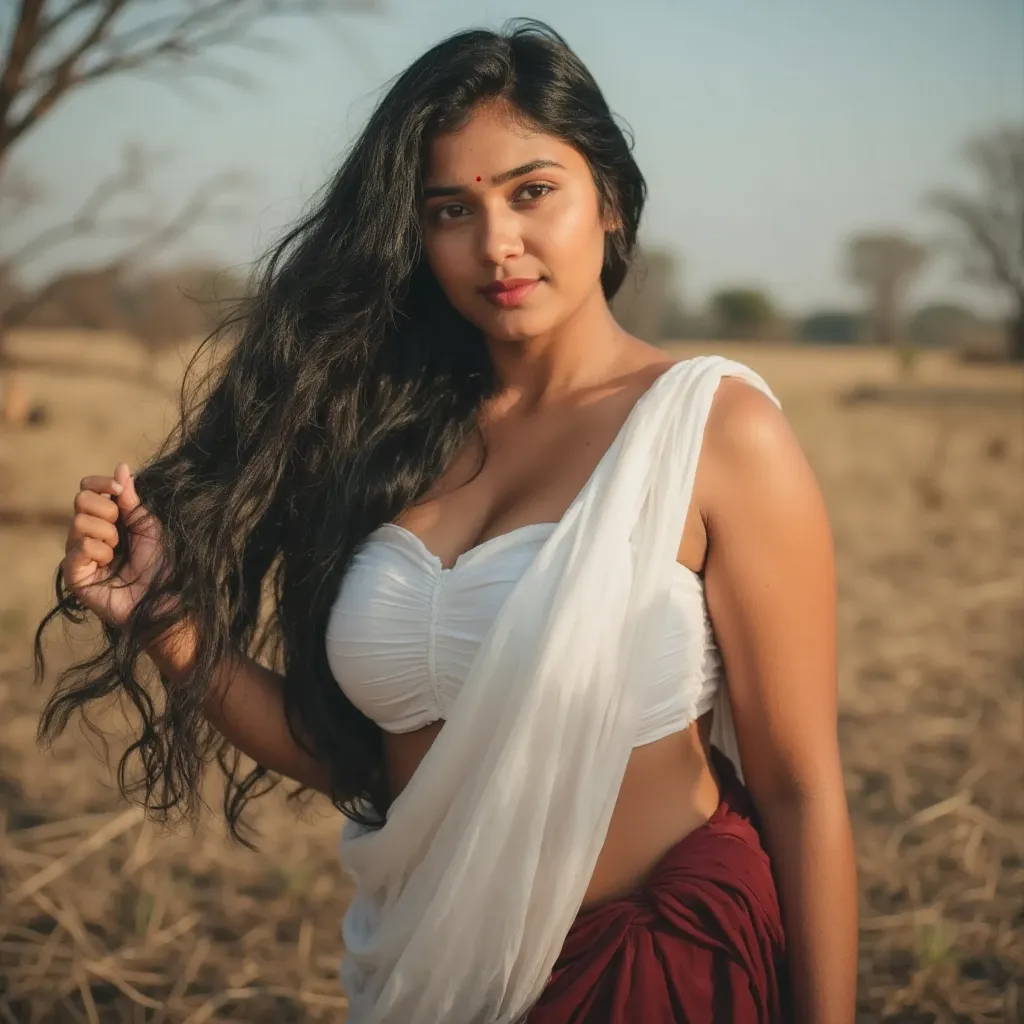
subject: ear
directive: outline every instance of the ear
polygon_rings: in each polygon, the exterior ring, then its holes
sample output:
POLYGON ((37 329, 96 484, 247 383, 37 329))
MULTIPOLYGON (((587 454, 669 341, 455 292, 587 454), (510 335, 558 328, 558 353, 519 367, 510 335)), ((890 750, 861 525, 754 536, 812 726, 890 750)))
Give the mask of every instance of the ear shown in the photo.
POLYGON ((601 226, 604 231, 609 234, 617 232, 623 228, 622 218, 615 209, 609 206, 605 211, 601 218, 601 226))

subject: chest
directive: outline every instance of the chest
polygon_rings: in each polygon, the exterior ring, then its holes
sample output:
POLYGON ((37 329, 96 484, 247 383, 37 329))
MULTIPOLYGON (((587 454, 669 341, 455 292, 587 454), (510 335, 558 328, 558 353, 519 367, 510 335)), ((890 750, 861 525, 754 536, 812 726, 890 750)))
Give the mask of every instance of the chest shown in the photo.
MULTIPOLYGON (((331 612, 326 639, 329 661, 337 682, 352 702, 389 732, 410 732, 447 716, 471 673, 473 662, 512 591, 555 526, 539 522, 477 544, 447 569, 414 533, 389 523, 373 533, 350 567, 331 612)), ((696 688, 717 674, 713 659, 715 651, 700 578, 677 563, 652 677, 644 681, 645 703, 652 708, 688 707, 696 688)))
POLYGON ((636 400, 635 386, 584 396, 570 414, 563 410, 524 413, 514 408, 485 412, 479 432, 472 434, 456 457, 424 498, 395 518, 396 523, 422 539, 426 548, 439 556, 441 567, 450 568, 468 552, 506 534, 515 534, 536 524, 556 524, 584 490, 620 434, 624 419, 636 400))

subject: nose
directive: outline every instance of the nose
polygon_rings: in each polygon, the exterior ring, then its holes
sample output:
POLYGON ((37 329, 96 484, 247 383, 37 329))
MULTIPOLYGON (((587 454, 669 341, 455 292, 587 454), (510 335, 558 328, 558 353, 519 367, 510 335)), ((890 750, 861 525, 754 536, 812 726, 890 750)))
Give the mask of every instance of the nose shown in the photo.
POLYGON ((500 266, 506 261, 523 253, 523 241, 520 229, 519 217, 503 202, 495 206, 485 209, 479 219, 479 252, 481 261, 487 265, 500 266))

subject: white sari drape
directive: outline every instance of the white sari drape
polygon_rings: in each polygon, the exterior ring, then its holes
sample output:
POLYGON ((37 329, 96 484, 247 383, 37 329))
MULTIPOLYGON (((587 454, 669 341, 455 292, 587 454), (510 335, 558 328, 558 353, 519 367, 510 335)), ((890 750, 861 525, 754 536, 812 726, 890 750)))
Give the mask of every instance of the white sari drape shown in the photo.
MULTIPOLYGON (((482 645, 443 729, 377 832, 345 822, 340 855, 358 887, 341 929, 346 948, 340 974, 350 1001, 349 1024, 512 1024, 539 997, 580 905, 598 858, 634 740, 642 692, 662 626, 709 408, 722 375, 741 377, 771 396, 766 383, 748 367, 716 355, 675 363, 642 395, 587 483, 514 588, 482 645)), ((718 742, 737 758, 729 719, 716 722, 718 742)))

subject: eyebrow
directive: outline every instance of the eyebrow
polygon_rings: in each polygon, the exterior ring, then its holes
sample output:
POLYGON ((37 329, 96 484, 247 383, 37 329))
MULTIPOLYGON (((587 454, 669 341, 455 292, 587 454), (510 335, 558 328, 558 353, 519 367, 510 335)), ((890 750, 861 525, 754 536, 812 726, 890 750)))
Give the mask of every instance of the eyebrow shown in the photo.
MULTIPOLYGON (((554 160, 544 159, 538 159, 500 173, 491 177, 490 181, 492 185, 497 186, 544 168, 559 168, 565 170, 564 166, 554 160)), ((445 185, 443 186, 434 186, 423 189, 422 198, 427 199, 457 195, 465 191, 469 187, 465 185, 445 185)))

